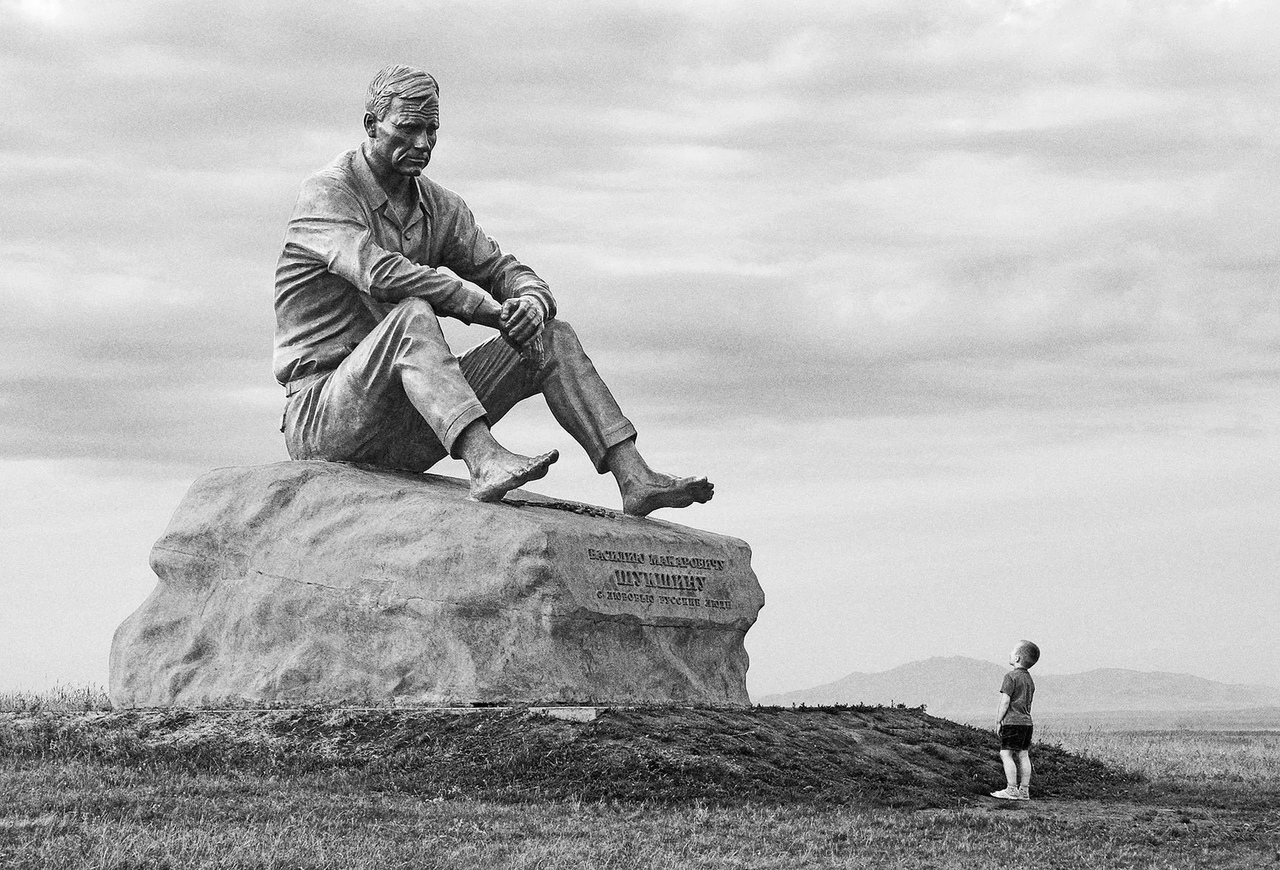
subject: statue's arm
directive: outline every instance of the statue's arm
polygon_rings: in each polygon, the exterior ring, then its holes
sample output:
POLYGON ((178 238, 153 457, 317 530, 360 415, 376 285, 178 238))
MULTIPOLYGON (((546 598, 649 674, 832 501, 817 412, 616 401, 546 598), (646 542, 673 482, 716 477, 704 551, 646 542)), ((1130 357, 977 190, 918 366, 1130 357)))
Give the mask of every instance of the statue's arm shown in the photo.
POLYGON ((556 303, 548 285, 530 268, 511 255, 503 252, 497 243, 478 226, 470 209, 458 196, 452 195, 448 204, 449 218, 447 227, 448 239, 443 249, 445 260, 443 264, 459 276, 484 288, 500 303, 522 296, 532 296, 540 302, 546 319, 551 319, 556 314, 556 303))
POLYGON ((439 315, 452 316, 470 324, 478 307, 488 298, 484 292, 449 274, 415 263, 399 253, 385 249, 374 243, 367 217, 356 194, 336 179, 315 175, 305 183, 286 233, 285 255, 311 262, 341 277, 377 301, 395 303, 411 297, 425 298, 439 315))

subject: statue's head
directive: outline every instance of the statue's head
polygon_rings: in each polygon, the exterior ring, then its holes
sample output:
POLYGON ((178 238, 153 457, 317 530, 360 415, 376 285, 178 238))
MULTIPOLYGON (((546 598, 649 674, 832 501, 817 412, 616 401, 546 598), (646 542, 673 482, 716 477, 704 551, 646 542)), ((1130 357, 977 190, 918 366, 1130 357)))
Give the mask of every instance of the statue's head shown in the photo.
POLYGON ((370 83, 366 98, 366 113, 373 115, 376 120, 384 118, 394 98, 399 97, 411 100, 425 100, 432 97, 438 102, 439 92, 438 83, 430 74, 420 69, 399 64, 395 64, 382 69, 370 83))
POLYGON ((434 77, 422 70, 399 64, 384 68, 373 79, 367 92, 364 126, 369 139, 369 155, 375 169, 413 176, 419 176, 429 162, 439 126, 439 89, 434 77))

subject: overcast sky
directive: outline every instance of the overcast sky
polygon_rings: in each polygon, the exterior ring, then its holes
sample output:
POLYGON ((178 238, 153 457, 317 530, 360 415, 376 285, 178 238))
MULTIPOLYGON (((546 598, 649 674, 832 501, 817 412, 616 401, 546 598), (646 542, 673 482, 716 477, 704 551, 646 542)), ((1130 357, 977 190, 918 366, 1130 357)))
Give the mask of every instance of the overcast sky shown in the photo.
MULTIPOLYGON (((939 654, 1000 660, 1021 636, 1040 642, 1045 672, 1122 666, 1279 685, 1280 547, 1280 145, 1280 11, 1275 3, 1006 0, 874 2, 147 2, 0 0, 0 689, 104 682, 111 632, 153 589, 147 554, 191 481, 212 467, 280 462, 282 392, 271 375, 273 269, 300 181, 360 140, 364 89, 379 67, 398 61, 430 69, 442 85, 442 132, 428 174, 465 197, 488 233, 544 277, 641 433, 640 446, 659 468, 713 478, 714 502, 658 516, 746 539, 768 601, 748 639, 752 693, 798 688, 939 654)), ((617 494, 535 402, 495 430, 515 450, 561 449, 564 456, 537 491, 616 507, 617 494)), ((450 330, 461 348, 487 337, 478 327, 450 330)), ((433 470, 461 477, 466 469, 448 460, 433 470)))

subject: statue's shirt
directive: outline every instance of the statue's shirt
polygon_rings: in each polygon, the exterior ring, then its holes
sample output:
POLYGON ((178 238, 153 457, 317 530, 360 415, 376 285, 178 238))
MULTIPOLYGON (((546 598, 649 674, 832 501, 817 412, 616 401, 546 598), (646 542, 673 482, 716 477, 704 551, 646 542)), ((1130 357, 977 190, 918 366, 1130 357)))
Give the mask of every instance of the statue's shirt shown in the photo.
POLYGON ((542 301, 550 318, 556 309, 549 287, 530 269, 505 252, 479 228, 463 198, 423 176, 414 179, 418 199, 403 222, 374 177, 361 148, 347 152, 304 182, 285 236, 275 280, 276 322, 274 372, 280 383, 335 368, 397 303, 412 296, 427 300, 439 316, 452 316, 469 323, 485 292, 499 301, 521 295, 534 295, 542 301))

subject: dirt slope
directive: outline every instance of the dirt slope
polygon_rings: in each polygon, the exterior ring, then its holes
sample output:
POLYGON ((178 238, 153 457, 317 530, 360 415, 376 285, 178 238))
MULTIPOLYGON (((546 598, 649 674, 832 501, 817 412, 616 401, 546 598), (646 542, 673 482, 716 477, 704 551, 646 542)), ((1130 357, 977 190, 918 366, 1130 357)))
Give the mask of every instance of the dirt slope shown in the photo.
MULTIPOLYGON (((606 710, 592 722, 571 722, 521 711, 488 710, 461 715, 428 710, 355 710, 320 706, 303 710, 159 711, 0 714, 0 759, 96 758, 107 764, 163 765, 190 772, 240 770, 257 774, 347 770, 367 787, 405 790, 431 797, 466 797, 518 801, 576 797, 585 800, 860 803, 909 807, 942 807, 977 799, 1002 784, 995 735, 906 708, 623 708, 606 710)), ((1116 771, 1049 745, 1035 749, 1037 794, 1041 797, 1121 797, 1129 792, 1132 780, 1116 771)))

